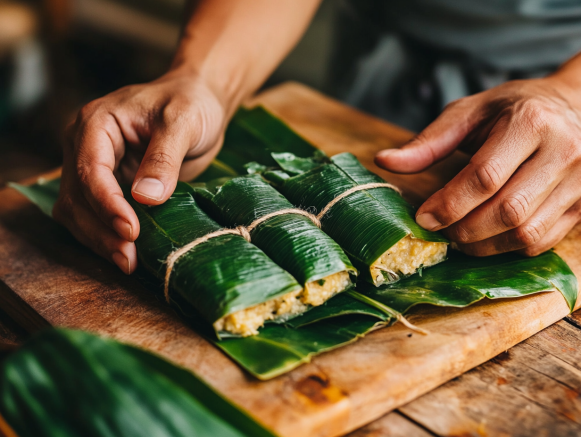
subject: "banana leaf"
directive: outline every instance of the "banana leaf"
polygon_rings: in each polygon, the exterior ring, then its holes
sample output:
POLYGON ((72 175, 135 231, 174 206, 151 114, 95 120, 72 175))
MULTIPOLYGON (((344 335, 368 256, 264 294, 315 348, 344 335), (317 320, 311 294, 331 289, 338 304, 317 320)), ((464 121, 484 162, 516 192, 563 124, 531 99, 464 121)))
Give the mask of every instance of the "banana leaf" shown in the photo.
MULTIPOLYGON (((260 331, 259 335, 244 338, 226 339, 215 344, 253 375, 262 380, 267 380, 285 373, 311 360, 314 356, 349 344, 354 342, 371 331, 387 325, 392 317, 382 312, 373 313, 361 307, 364 315, 352 314, 349 307, 339 306, 338 310, 350 315, 336 316, 333 307, 323 319, 295 328, 290 325, 268 325, 260 331)), ((324 305, 329 304, 343 295, 339 295, 327 301, 324 305)), ((304 314, 309 315, 322 307, 317 307, 304 314)), ((294 323, 304 315, 290 321, 294 323)))
MULTIPOLYGON (((211 324, 225 316, 301 289, 301 287, 291 275, 272 262, 262 251, 239 235, 223 235, 209 240, 195 247, 180 258, 175 264, 171 278, 170 299, 173 293, 177 293, 192 306, 211 324)), ((148 207, 136 202, 128 192, 126 198, 135 210, 140 222, 141 232, 136 244, 141 264, 157 277, 164 278, 166 266, 164 261, 172 251, 196 239, 223 228, 203 212, 191 195, 192 188, 181 181, 169 200, 161 206, 148 207)), ((218 336, 229 335, 225 332, 217 332, 218 336)))
MULTIPOLYGON (((372 272, 374 265, 382 255, 406 237, 434 243, 448 243, 439 233, 427 231, 417 225, 414 219, 414 210, 401 196, 398 192, 390 188, 374 188, 363 191, 355 192, 337 203, 321 219, 322 229, 336 241, 345 251, 364 278, 378 285, 384 281, 392 282, 402 276, 401 272, 382 272, 384 277, 379 279, 372 272)), ((283 172, 265 172, 265 177, 275 184, 282 194, 295 205, 320 211, 336 197, 356 186, 371 183, 384 183, 381 178, 364 168, 351 153, 343 153, 332 157, 329 162, 322 164, 316 162, 309 170, 304 159, 299 159, 299 164, 291 153, 273 154, 274 158, 286 174, 286 179, 283 172)), ((444 260, 442 255, 438 261, 444 260)))
POLYGON ((49 329, 39 333, 5 359, 0 369, 0 413, 19 437, 68 437, 89 436, 141 437, 145 436, 168 437, 189 436, 206 437, 274 437, 273 433, 255 421, 245 412, 221 396, 195 375, 147 352, 84 332, 61 329, 49 329))
MULTIPOLYGON (((339 294, 322 305, 282 325, 266 325, 258 336, 243 338, 230 338, 214 342, 243 367, 260 379, 267 379, 285 372, 309 360, 315 355, 350 342, 376 328, 390 324, 398 313, 406 313, 413 305, 424 303, 445 306, 465 306, 478 300, 488 293, 493 297, 501 297, 500 289, 507 296, 528 294, 530 290, 543 291, 558 289, 564 296, 571 308, 577 294, 577 280, 566 264, 553 252, 545 258, 523 258, 515 254, 507 254, 500 258, 471 258, 461 254, 451 254, 449 260, 439 265, 423 271, 422 276, 416 275, 403 279, 399 282, 376 290, 373 286, 362 281, 357 282, 357 290, 339 294), (486 288, 486 268, 492 278, 504 263, 518 262, 520 272, 527 272, 530 265, 532 274, 520 274, 517 280, 506 282, 506 288, 498 288, 493 296, 486 288), (343 334, 348 334, 329 343, 315 336, 319 333, 332 332, 340 327, 343 334), (471 282, 473 268, 480 269, 481 281, 471 282), (427 282, 435 270, 440 280, 427 282), (461 276, 447 275, 458 270, 463 272, 461 276), (538 281, 541 276, 545 279, 544 284, 538 281), (386 300, 392 293, 394 298, 386 300), (544 266, 543 274, 538 272, 544 266)), ((252 132, 260 128, 260 123, 268 123, 280 130, 278 137, 290 135, 291 139, 284 143, 293 147, 298 137, 282 123, 271 123, 272 116, 261 109, 254 113, 253 118, 245 121, 246 125, 253 123, 252 128, 245 128, 248 144, 244 144, 245 151, 239 152, 238 143, 228 141, 228 135, 223 150, 229 153, 224 161, 235 160, 239 153, 243 156, 240 162, 256 161, 255 169, 262 172, 273 164, 267 160, 272 150, 268 143, 268 138, 276 138, 272 135, 257 140, 252 132), (267 151, 245 154, 247 150, 267 151)), ((40 191, 45 200, 58 191, 47 189, 46 185, 35 185, 31 187, 14 186, 34 201, 39 198, 36 192, 40 191)), ((240 164, 232 173, 220 175, 229 177, 253 170, 247 165, 240 164)), ((291 177, 289 173, 278 170, 279 183, 291 177)), ((184 309, 189 306, 178 293, 174 297, 184 309)), ((309 151, 303 149, 300 158, 309 158, 309 151)), ((305 161, 295 167, 303 171, 306 167, 305 161)), ((321 159, 319 155, 313 166, 319 168, 321 159)), ((286 164, 288 170, 293 164, 288 158, 286 164)), ((371 191, 376 197, 381 189, 371 191)), ((410 207, 404 203, 401 207, 405 210, 410 207)), ((513 263, 505 272, 515 268, 513 263)), ((51 211, 51 205, 44 210, 51 211)), ((357 173, 353 168, 349 173, 357 173)))
POLYGON ((251 109, 240 108, 230 122, 225 133, 224 145, 220 153, 205 172, 196 178, 196 182, 205 182, 224 177, 230 177, 248 174, 247 164, 253 162, 266 167, 276 167, 278 163, 272 158, 271 153, 282 152, 291 152, 298 157, 309 158, 324 156, 323 152, 316 148, 292 130, 283 121, 269 113, 262 105, 251 109))
POLYGON ((420 275, 411 276, 396 283, 382 285, 378 288, 366 283, 358 284, 357 291, 371 299, 362 299, 372 305, 377 302, 403 314, 407 313, 416 304, 427 304, 450 307, 464 307, 481 300, 486 297, 491 299, 520 297, 550 290, 560 291, 572 312, 576 301, 578 290, 577 278, 563 259, 551 250, 532 258, 523 257, 515 253, 510 253, 481 258, 468 256, 452 250, 447 261, 431 268, 420 275))
MULTIPOLYGON (((261 249, 281 267, 290 273, 303 285, 340 272, 349 272, 356 275, 356 270, 339 245, 318 228, 308 217, 296 214, 283 214, 266 220, 251 232, 252 243, 261 249)), ((255 220, 269 214, 285 209, 293 208, 293 205, 259 175, 255 174, 230 179, 221 185, 215 184, 194 185, 195 198, 202 204, 209 203, 219 212, 221 223, 229 227, 248 226, 255 220)))

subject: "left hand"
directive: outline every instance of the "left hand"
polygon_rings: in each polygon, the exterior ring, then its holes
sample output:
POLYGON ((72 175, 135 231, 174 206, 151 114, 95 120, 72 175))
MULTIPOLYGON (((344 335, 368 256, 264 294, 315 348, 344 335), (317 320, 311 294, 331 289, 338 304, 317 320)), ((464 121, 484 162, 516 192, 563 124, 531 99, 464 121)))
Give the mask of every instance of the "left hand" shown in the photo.
POLYGON ((398 150, 383 150, 376 155, 376 164, 392 172, 405 173, 420 172, 459 149, 473 155, 468 165, 443 188, 431 196, 417 211, 416 220, 419 225, 430 230, 440 230, 464 252, 471 255, 482 256, 517 250, 528 256, 534 256, 551 248, 563 238, 581 218, 581 91, 555 75, 546 78, 508 82, 490 90, 458 100, 448 105, 439 117, 413 140, 398 150))

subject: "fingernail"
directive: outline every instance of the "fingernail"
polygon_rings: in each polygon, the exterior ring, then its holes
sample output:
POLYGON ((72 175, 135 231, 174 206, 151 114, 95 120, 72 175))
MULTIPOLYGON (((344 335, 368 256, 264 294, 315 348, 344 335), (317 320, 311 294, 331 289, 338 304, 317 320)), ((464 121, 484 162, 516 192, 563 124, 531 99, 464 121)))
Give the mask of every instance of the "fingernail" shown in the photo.
POLYGON ((136 185, 133 189, 133 192, 142 196, 155 200, 161 200, 163 196, 165 189, 164 184, 160 180, 153 178, 142 178, 136 185))
POLYGON ((126 221, 119 217, 115 217, 112 222, 112 225, 114 229, 122 239, 123 238, 128 241, 133 241, 132 235, 133 233, 132 226, 126 221))
POLYGON ((395 153, 399 151, 398 149, 386 149, 377 153, 377 156, 381 158, 386 157, 395 153))
POLYGON ((429 230, 434 230, 442 226, 442 225, 432 214, 428 213, 423 213, 418 216, 417 216, 416 220, 417 224, 421 226, 423 228, 429 230))
POLYGON ((115 264, 126 274, 130 274, 131 268, 131 264, 129 259, 124 255, 120 252, 115 252, 112 256, 112 258, 115 264))

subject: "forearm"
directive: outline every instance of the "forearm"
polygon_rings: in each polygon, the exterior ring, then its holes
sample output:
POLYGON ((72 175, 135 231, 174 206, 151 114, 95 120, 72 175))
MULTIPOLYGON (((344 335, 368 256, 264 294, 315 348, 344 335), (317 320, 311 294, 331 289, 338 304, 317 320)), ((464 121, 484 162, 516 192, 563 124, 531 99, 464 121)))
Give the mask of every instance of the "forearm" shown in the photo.
POLYGON ((201 0, 196 4, 191 17, 186 26, 171 69, 200 78, 208 83, 222 100, 230 116, 243 99, 255 91, 272 72, 296 43, 306 28, 321 0, 201 0))

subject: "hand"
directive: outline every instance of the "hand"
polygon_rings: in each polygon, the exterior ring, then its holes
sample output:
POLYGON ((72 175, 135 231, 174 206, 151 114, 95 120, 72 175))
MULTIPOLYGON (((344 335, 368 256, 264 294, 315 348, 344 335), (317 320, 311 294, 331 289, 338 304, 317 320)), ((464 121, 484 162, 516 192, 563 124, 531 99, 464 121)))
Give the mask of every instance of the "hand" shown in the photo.
POLYGON ((449 155, 457 148, 473 155, 468 165, 443 188, 430 197, 417 211, 416 220, 419 225, 430 230, 440 230, 464 252, 471 255, 482 256, 517 250, 526 255, 533 256, 551 248, 563 238, 581 218, 581 90, 570 85, 557 75, 541 79, 509 82, 487 91, 461 99, 449 105, 438 118, 414 139, 399 150, 383 150, 376 157, 376 164, 392 172, 413 173, 421 171, 449 155))
POLYGON ((221 145, 226 116, 224 106, 215 92, 201 80, 174 71, 151 83, 126 87, 90 103, 81 109, 76 120, 68 129, 68 139, 65 147, 60 196, 53 210, 54 218, 66 226, 79 241, 118 266, 124 273, 131 274, 138 264, 134 242, 140 230, 136 214, 123 196, 119 182, 132 183, 132 194, 135 200, 145 205, 157 205, 166 201, 174 191, 178 178, 191 179, 203 170, 217 153, 221 145))

